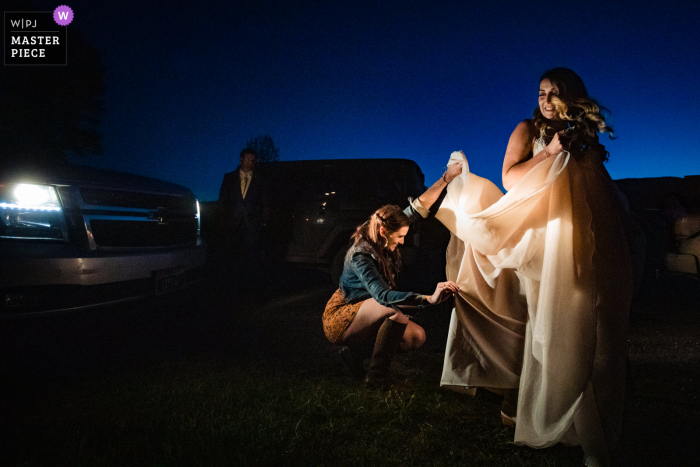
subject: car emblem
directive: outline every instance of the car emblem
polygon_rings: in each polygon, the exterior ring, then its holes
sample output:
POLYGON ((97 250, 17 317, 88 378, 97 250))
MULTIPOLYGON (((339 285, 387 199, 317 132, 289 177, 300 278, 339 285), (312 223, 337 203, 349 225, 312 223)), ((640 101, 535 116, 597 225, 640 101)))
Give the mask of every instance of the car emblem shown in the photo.
POLYGON ((163 207, 159 207, 154 211, 149 211, 147 217, 150 220, 157 220, 159 224, 168 224, 167 214, 167 210, 163 207))

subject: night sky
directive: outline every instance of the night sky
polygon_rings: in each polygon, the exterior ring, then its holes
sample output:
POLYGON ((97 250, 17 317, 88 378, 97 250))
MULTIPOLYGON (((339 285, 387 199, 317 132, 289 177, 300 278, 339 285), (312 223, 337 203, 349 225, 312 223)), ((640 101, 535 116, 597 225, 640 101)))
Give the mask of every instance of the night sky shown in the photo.
MULTIPOLYGON (((698 135, 700 92, 700 2, 599 2, 345 1, 122 1, 69 0, 76 16, 69 28, 75 28, 102 53, 107 70, 106 109, 102 124, 104 155, 73 161, 170 180, 188 187, 203 201, 216 200, 224 173, 236 168, 240 151, 252 137, 269 133, 280 150, 280 160, 343 158, 410 158, 424 170, 427 185, 438 178, 452 151, 464 150, 472 171, 501 185, 501 165, 509 136, 519 121, 530 117, 537 103, 538 77, 550 67, 570 67, 582 77, 591 96, 611 110, 616 140, 601 139, 611 154, 607 167, 613 178, 700 175, 700 146, 698 135)), ((60 3, 40 0, 37 5, 51 11, 60 3)))

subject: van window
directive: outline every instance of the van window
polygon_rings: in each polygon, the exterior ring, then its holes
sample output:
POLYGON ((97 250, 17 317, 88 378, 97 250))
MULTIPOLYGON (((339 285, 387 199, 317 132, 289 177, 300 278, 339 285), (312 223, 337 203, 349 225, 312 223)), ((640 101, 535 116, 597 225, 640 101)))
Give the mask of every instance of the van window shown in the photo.
POLYGON ((413 191, 411 184, 407 182, 403 168, 376 166, 360 173, 353 173, 332 165, 325 165, 324 170, 324 184, 322 196, 328 197, 341 206, 350 203, 360 206, 369 206, 378 207, 384 204, 404 204, 408 195, 413 191))
POLYGON ((391 163, 383 164, 366 164, 359 159, 356 164, 326 162, 322 164, 271 164, 265 167, 266 192, 270 202, 281 207, 313 201, 328 202, 338 209, 375 209, 384 204, 397 204, 404 207, 408 196, 416 197, 424 191, 422 184, 422 174, 417 166, 391 163))

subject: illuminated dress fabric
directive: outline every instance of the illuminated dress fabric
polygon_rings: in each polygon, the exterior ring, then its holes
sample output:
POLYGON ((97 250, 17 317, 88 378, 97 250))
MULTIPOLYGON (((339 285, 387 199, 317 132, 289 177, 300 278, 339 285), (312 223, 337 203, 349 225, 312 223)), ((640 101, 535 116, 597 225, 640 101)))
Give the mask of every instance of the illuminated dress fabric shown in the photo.
MULTIPOLYGON (((462 174, 451 182, 436 217, 453 233, 447 252, 447 278, 460 284, 460 293, 456 298, 449 333, 441 385, 457 389, 461 387, 520 388, 514 442, 540 448, 560 442, 612 448, 618 439, 623 411, 627 345, 627 321, 632 292, 632 274, 624 227, 626 212, 598 153, 590 150, 578 160, 565 151, 536 165, 505 195, 491 182, 469 172, 466 162, 462 174)), ((462 152, 454 152, 449 163, 467 159, 462 152)), ((543 148, 542 141, 535 141, 534 154, 543 148)))

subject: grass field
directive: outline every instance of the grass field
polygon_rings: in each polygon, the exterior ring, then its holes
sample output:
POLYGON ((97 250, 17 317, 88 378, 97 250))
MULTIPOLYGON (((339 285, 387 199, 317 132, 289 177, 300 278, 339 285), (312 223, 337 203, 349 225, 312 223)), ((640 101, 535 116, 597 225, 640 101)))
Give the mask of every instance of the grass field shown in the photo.
POLYGON ((401 390, 369 391, 358 385, 350 385, 347 381, 265 376, 195 361, 153 368, 149 365, 107 377, 83 380, 60 388, 52 397, 41 398, 27 413, 21 425, 11 433, 5 433, 2 440, 14 448, 12 459, 19 465, 170 465, 196 466, 381 465, 392 466, 415 465, 511 465, 516 466, 577 465, 578 453, 563 447, 540 452, 511 445, 512 431, 502 426, 495 416, 498 405, 493 399, 470 400, 453 393, 436 391, 434 385, 422 384, 401 390))
MULTIPOLYGON (((191 301, 106 316, 98 320, 84 317, 64 318, 37 331, 28 324, 2 325, 4 367, 0 384, 0 464, 14 466, 294 466, 375 466, 580 466, 582 457, 581 448, 558 446, 540 451, 512 444, 513 430, 500 424, 498 397, 485 391, 472 398, 438 388, 449 310, 443 309, 421 318, 429 336, 425 347, 416 352, 400 355, 393 367, 398 381, 392 390, 369 390, 349 377, 320 327, 320 311, 333 288, 322 278, 311 278, 314 288, 292 283, 284 292, 237 307, 232 306, 227 286, 209 291, 207 302, 191 301), (19 363, 6 353, 33 348, 36 342, 48 343, 19 363)), ((700 414, 700 314, 691 299, 697 298, 697 283, 667 283, 667 294, 638 303, 632 321, 631 347, 632 379, 617 466, 700 466, 697 442, 700 437, 695 421, 700 414)))

